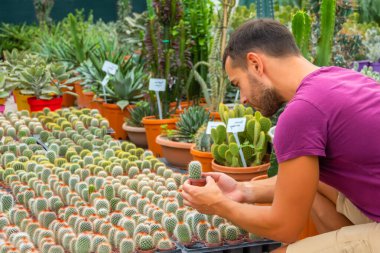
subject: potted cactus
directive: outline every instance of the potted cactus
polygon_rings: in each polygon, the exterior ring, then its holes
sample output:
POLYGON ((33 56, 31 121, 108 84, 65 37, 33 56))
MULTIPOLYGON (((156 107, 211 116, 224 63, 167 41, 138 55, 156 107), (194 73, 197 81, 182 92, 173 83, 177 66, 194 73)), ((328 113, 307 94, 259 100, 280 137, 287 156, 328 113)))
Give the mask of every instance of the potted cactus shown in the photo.
POLYGON ((131 116, 130 117, 125 119, 125 123, 123 125, 123 129, 127 132, 128 138, 129 140, 138 146, 142 148, 147 148, 148 146, 147 140, 146 133, 142 120, 143 118, 152 114, 153 113, 150 106, 148 102, 144 101, 140 101, 142 102, 138 102, 134 108, 128 108, 129 112, 131 116))
POLYGON ((198 161, 202 164, 202 168, 204 172, 210 172, 212 171, 211 166, 213 158, 211 151, 211 147, 213 143, 213 141, 210 135, 206 133, 206 127, 205 125, 200 128, 199 129, 196 134, 194 139, 196 143, 192 145, 190 152, 193 157, 193 159, 198 161))
POLYGON ((187 165, 192 159, 192 157, 190 153, 190 149, 193 144, 195 135, 199 128, 206 123, 209 119, 209 114, 203 107, 197 106, 192 106, 184 110, 184 113, 180 115, 180 118, 176 124, 176 130, 166 130, 166 134, 159 135, 156 139, 157 144, 161 145, 163 155, 168 161, 170 163, 177 167, 185 169, 187 165))
POLYGON ((222 103, 219 107, 219 112, 223 121, 227 126, 229 118, 245 117, 247 119, 244 132, 239 133, 238 136, 241 146, 239 147, 233 134, 227 132, 225 126, 221 125, 211 131, 211 136, 214 142, 211 149, 214 159, 212 163, 212 170, 214 171, 226 173, 239 181, 245 181, 250 180, 254 177, 262 174, 266 174, 270 164, 269 165, 267 154, 268 143, 269 139, 268 132, 271 126, 271 121, 267 118, 262 116, 260 112, 253 113, 252 108, 246 108, 242 105, 235 105, 234 109, 230 110, 224 105, 222 103), (248 167, 243 167, 242 158, 240 155, 239 149, 241 149, 245 160, 248 167))
POLYGON ((202 177, 202 164, 198 161, 191 161, 188 166, 189 178, 189 182, 191 185, 200 186, 205 186, 206 184, 206 179, 203 175, 202 177))

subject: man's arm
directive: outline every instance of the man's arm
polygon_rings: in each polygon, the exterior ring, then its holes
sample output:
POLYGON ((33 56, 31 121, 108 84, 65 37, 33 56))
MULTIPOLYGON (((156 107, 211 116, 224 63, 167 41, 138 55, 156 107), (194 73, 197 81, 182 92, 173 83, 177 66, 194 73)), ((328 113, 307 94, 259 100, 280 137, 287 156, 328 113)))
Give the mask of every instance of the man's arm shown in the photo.
POLYGON ((200 211, 205 213, 216 214, 229 220, 240 227, 252 233, 272 239, 288 243, 294 242, 303 228, 308 218, 313 200, 316 192, 319 179, 319 173, 318 158, 315 156, 305 156, 286 161, 280 164, 279 171, 275 188, 273 202, 272 206, 258 206, 247 204, 238 203, 224 196, 212 179, 208 177, 208 184, 204 187, 193 187, 187 184, 183 186, 185 204, 192 206, 200 211))
POLYGON ((240 182, 238 186, 239 191, 241 192, 243 197, 241 202, 244 203, 272 203, 273 201, 274 193, 277 177, 277 176, 261 180, 245 182, 240 182))

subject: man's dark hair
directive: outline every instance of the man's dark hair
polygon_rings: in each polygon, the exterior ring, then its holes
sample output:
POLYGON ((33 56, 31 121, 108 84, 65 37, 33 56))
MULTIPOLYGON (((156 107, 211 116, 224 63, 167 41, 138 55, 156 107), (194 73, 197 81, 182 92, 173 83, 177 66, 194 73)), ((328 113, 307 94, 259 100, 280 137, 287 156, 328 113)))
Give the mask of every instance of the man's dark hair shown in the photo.
POLYGON ((245 67, 246 65, 246 56, 248 52, 261 52, 273 57, 297 56, 301 54, 295 42, 293 35, 285 26, 278 22, 270 19, 256 19, 248 21, 239 27, 231 36, 228 44, 225 50, 223 58, 223 67, 225 67, 226 60, 228 56, 232 58, 235 64, 245 67))

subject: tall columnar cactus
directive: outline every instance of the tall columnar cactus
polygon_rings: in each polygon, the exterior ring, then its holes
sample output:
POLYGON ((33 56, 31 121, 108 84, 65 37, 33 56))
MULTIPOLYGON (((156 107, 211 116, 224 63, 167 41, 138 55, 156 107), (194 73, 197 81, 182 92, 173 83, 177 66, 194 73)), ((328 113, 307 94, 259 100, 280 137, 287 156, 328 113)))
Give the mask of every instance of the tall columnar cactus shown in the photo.
POLYGON ((206 241, 206 236, 207 232, 211 226, 209 224, 207 221, 203 221, 199 222, 196 228, 196 233, 198 238, 202 241, 206 241))
POLYGON ((185 245, 185 246, 191 243, 192 241, 192 234, 190 226, 187 223, 183 222, 179 222, 176 227, 174 231, 174 234, 175 236, 181 244, 185 245))
POLYGON ((311 20, 309 16, 306 12, 302 11, 298 11, 293 17, 292 22, 292 31, 295 38, 295 40, 303 55, 306 59, 310 59, 310 51, 311 29, 311 20))
POLYGON ((2 194, 0 197, 0 204, 1 202, 0 210, 1 212, 6 213, 13 207, 15 203, 14 200, 13 196, 9 194, 2 194))
POLYGON ((221 235, 220 231, 216 228, 215 227, 211 227, 207 230, 206 235, 206 243, 209 244, 220 244, 221 242, 221 235))
POLYGON ((256 0, 256 8, 257 18, 269 18, 274 19, 274 7, 273 0, 256 0))

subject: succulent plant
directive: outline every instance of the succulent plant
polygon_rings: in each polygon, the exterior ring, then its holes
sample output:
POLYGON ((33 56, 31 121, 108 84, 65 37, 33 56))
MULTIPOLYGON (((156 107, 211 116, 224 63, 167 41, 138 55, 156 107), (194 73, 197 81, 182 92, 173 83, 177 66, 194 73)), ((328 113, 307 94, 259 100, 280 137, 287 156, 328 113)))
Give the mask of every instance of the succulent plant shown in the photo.
POLYGON ((176 227, 174 231, 174 234, 175 236, 181 244, 185 245, 185 246, 191 243, 192 243, 192 235, 190 226, 187 223, 183 222, 179 222, 176 227))
POLYGON ((232 225, 228 225, 225 229, 224 235, 225 233, 225 239, 228 241, 233 241, 238 240, 239 232, 238 228, 236 226, 232 225))
POLYGON ((79 234, 78 238, 75 245, 75 252, 78 253, 90 253, 91 247, 91 235, 87 234, 79 234))
POLYGON ((125 238, 120 242, 119 249, 120 253, 134 253, 135 251, 135 244, 133 239, 131 238, 125 238))
POLYGON ((142 235, 140 239, 138 240, 137 244, 139 249, 145 251, 154 249, 155 247, 152 236, 148 235, 142 235))

